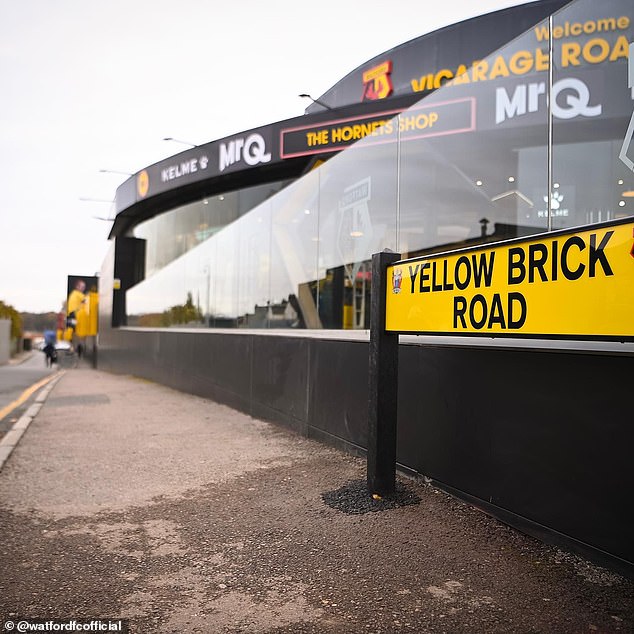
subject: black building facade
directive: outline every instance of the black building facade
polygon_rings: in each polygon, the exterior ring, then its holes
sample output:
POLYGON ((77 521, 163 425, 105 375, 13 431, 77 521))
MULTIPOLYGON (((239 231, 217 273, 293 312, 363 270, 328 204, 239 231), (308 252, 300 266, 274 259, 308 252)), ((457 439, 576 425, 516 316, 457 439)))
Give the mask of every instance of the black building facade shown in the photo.
MULTIPOLYGON (((99 365, 104 369, 135 374, 229 404, 255 416, 286 424, 302 433, 363 454, 366 448, 370 255, 387 248, 410 257, 633 216, 634 178, 631 143, 634 77, 632 6, 627 0, 561 2, 545 0, 475 18, 423 36, 373 58, 342 79, 299 116, 204 144, 142 169, 117 189, 111 251, 101 270, 99 365)), ((403 470, 420 474, 525 531, 631 574, 634 565, 627 495, 634 475, 628 453, 634 438, 628 415, 633 343, 623 340, 499 339, 484 332, 477 340, 458 330, 450 336, 401 336, 398 459, 403 470)))

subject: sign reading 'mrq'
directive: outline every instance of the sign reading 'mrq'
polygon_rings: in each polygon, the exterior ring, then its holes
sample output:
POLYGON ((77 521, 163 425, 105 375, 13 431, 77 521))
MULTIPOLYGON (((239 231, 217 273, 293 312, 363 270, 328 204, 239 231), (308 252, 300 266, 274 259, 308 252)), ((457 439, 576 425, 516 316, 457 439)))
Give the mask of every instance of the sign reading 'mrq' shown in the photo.
POLYGON ((244 163, 249 166, 253 166, 260 163, 266 163, 271 161, 271 153, 267 151, 266 142, 262 135, 254 132, 245 138, 238 138, 225 142, 220 143, 219 148, 219 171, 222 172, 226 169, 236 164, 244 163))
POLYGON ((386 330, 396 332, 502 336, 532 336, 601 339, 634 340, 634 219, 596 225, 577 230, 559 231, 497 244, 397 262, 388 268, 386 303, 386 330))

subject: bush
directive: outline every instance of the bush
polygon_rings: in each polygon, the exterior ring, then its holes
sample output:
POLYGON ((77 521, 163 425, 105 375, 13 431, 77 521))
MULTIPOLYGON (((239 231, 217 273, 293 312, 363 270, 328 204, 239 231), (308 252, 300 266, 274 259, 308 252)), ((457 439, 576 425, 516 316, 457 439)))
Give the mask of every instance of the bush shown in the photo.
POLYGON ((11 339, 20 339, 22 336, 22 319, 19 313, 11 306, 0 300, 0 318, 9 319, 11 320, 11 339))

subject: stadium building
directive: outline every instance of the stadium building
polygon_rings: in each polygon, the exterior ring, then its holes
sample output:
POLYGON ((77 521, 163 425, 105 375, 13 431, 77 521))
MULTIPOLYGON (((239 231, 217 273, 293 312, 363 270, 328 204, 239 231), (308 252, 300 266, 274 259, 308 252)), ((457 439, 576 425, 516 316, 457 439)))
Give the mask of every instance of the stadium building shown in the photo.
MULTIPOLYGON (((312 102, 303 115, 199 145, 142 169, 117 189, 110 250, 100 274, 99 368, 134 374, 213 399, 363 455, 367 446, 369 333, 372 254, 389 249, 406 259, 583 227, 625 222, 634 215, 634 112, 634 12, 631 0, 541 0, 470 19, 416 38, 366 61, 312 102)), ((516 527, 632 575, 634 551, 625 496, 633 475, 631 410, 632 332, 595 333, 582 325, 555 333, 500 333, 475 317, 479 332, 468 332, 460 320, 441 332, 400 336, 398 462, 403 471, 422 475, 516 527)), ((592 242, 583 265, 552 251, 527 263, 533 273, 555 285, 563 273, 601 266, 601 246, 592 242)))

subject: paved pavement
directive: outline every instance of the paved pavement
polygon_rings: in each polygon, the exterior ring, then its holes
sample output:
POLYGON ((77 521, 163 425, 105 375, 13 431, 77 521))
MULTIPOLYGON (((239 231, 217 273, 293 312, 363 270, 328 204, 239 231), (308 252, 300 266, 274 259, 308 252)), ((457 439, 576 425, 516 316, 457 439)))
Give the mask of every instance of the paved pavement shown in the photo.
POLYGON ((347 513, 325 503, 338 488, 351 489, 366 476, 364 461, 214 403, 141 380, 81 367, 61 372, 39 397, 42 404, 0 472, 0 633, 6 620, 128 618, 131 632, 273 633, 512 632, 634 632, 634 583, 572 555, 534 541, 423 482, 403 479, 399 485, 420 503, 360 514, 347 513))

